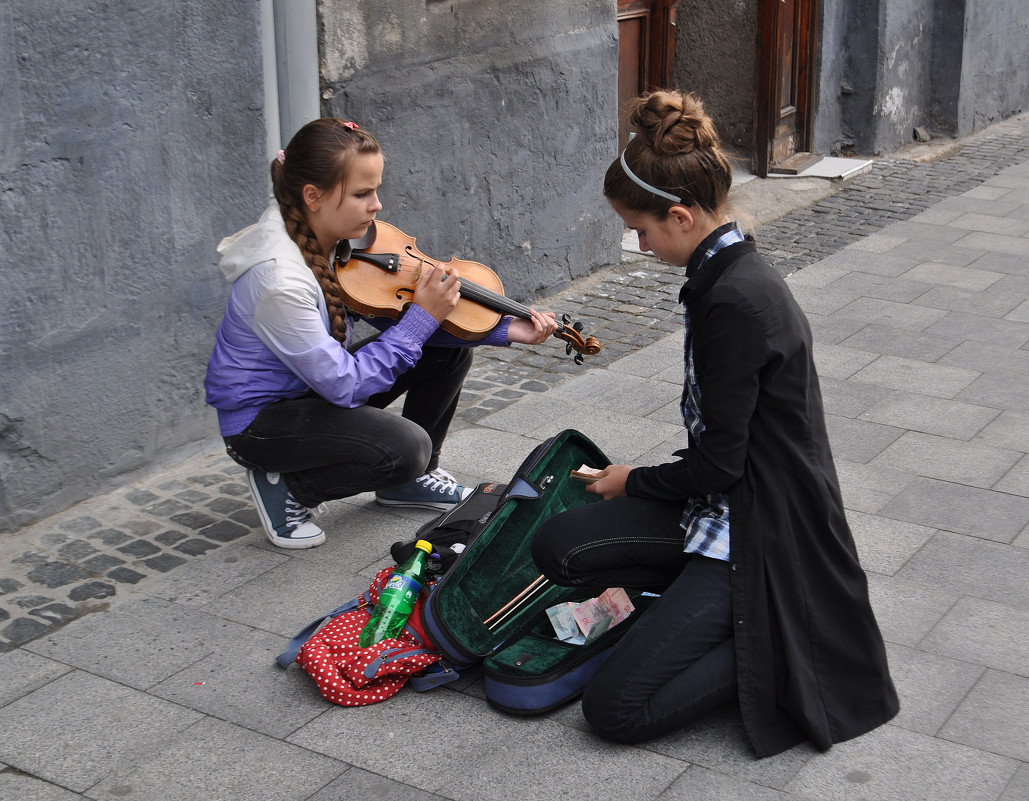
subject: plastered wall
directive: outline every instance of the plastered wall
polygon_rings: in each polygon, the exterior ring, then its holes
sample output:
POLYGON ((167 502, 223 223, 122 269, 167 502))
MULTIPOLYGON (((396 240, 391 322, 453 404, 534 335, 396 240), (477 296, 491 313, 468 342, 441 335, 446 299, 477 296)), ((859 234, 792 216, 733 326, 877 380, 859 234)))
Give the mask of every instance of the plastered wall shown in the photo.
POLYGON ((225 290, 213 249, 219 238, 249 222, 262 205, 265 188, 257 5, 215 0, 127 4, 54 0, 0 0, 0 317, 0 530, 10 530, 115 485, 212 435, 213 417, 203 404, 201 381, 213 330, 224 306, 225 290))
POLYGON ((603 172, 617 152, 617 36, 615 0, 517 0, 500 4, 463 0, 363 0, 341 3, 322 2, 325 104, 328 111, 364 124, 381 139, 387 160, 380 216, 418 238, 420 250, 436 259, 467 258, 487 264, 500 275, 508 295, 523 301, 561 287, 601 265, 617 262, 621 225, 601 195, 603 172))

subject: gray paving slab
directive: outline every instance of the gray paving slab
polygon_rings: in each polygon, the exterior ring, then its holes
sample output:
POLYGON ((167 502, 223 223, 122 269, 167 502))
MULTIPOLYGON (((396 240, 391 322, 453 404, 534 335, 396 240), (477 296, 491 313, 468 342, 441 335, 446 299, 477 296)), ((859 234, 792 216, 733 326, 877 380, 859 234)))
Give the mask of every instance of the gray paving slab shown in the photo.
POLYGON ((289 801, 310 796, 347 770, 350 765, 216 719, 207 717, 145 754, 119 765, 89 791, 90 797, 101 801, 119 801, 127 796, 139 795, 139 788, 159 788, 161 801, 195 801, 199 798, 223 801, 250 798, 266 801, 289 801))
POLYGON ((956 248, 975 249, 981 249, 985 251, 994 251, 1019 256, 1029 256, 1029 240, 1023 237, 994 233, 984 233, 976 231, 968 234, 953 243, 956 248))
POLYGON ((215 650, 220 641, 237 637, 244 633, 244 628, 224 618, 155 598, 129 599, 107 613, 91 615, 73 622, 60 631, 24 647, 31 652, 87 671, 137 689, 147 689, 215 650))
POLYGON ((873 514, 877 512, 896 495, 901 492, 912 482, 916 480, 916 476, 910 472, 886 469, 879 466, 871 466, 866 463, 859 463, 840 458, 835 458, 836 466, 846 509, 873 514))
POLYGON ((990 423, 1003 414, 996 409, 926 395, 922 393, 897 391, 869 407, 859 415, 859 419, 913 431, 966 441, 987 430, 990 423))
MULTIPOLYGON (((920 648, 950 657, 1025 676, 1029 674, 1029 640, 1024 636, 1029 629, 1029 609, 1015 605, 968 595, 960 598, 933 629, 919 643, 920 648)), ((1022 705, 1021 712, 1029 709, 1022 705)))
MULTIPOLYGON (((990 318, 1017 319, 1011 316, 1020 302, 1020 297, 1025 294, 1024 290, 1015 290, 1009 285, 1025 280, 1020 276, 999 280, 986 290, 979 292, 945 286, 937 286, 928 291, 917 299, 917 304, 943 310, 974 313, 990 318)), ((939 331, 933 327, 930 332, 934 335, 939 335, 939 331)))
POLYGON ((717 798, 732 799, 736 801, 793 801, 802 797, 782 792, 776 789, 755 784, 736 777, 698 766, 692 766, 667 789, 660 797, 660 801, 706 801, 717 798))
POLYGON ((868 577, 869 596, 881 631, 886 642, 902 645, 916 646, 956 602, 958 596, 950 587, 932 585, 900 577, 869 572, 868 577))
POLYGON ((1029 501, 1025 498, 992 489, 985 489, 921 477, 913 480, 880 511, 885 516, 1001 542, 1009 542, 1029 523, 1029 501))
MULTIPOLYGON (((1029 606, 1029 258, 1029 115, 979 133, 934 161, 897 155, 876 160, 870 170, 786 209, 755 180, 740 189, 759 221, 758 244, 809 315, 841 487, 902 702, 901 714, 881 729, 820 754, 805 743, 771 759, 754 760, 737 709, 721 709, 690 729, 632 747, 604 743, 591 734, 576 703, 536 718, 510 718, 487 706, 481 669, 429 695, 405 690, 390 703, 358 710, 331 706, 296 665, 283 672, 271 660, 300 627, 365 589, 395 540, 407 539, 431 512, 383 509, 367 494, 332 503, 320 522, 330 536, 313 551, 285 552, 271 546, 260 531, 240 469, 215 441, 190 458, 0 541, 0 798, 66 801, 70 798, 283 798, 328 801, 371 797, 489 801, 516 797, 808 801, 828 799, 1019 799, 1029 796, 1026 744, 1029 606)), ((537 442, 567 426, 583 430, 615 460, 644 465, 665 460, 682 442, 678 403, 682 376, 679 271, 637 253, 539 305, 576 318, 604 343, 602 352, 577 366, 558 343, 478 351, 442 461, 464 484, 506 480, 537 442)))
POLYGON ((1024 580, 1029 573, 1029 552, 1021 548, 1015 548, 974 537, 942 531, 934 535, 897 573, 900 578, 944 589, 956 596, 969 595, 1024 609, 1029 608, 1029 584, 1024 580))
POLYGON ((1029 339, 1029 324, 1011 320, 998 319, 981 314, 974 314, 963 311, 950 311, 925 329, 930 333, 938 333, 948 336, 958 336, 965 340, 997 345, 1006 348, 1021 348, 1029 339))
POLYGON ((986 671, 982 666, 941 656, 931 652, 889 643, 887 649, 891 673, 901 701, 901 708, 892 725, 935 737, 966 699, 969 693, 986 671))
POLYGON ((19 649, 0 655, 0 707, 32 692, 72 670, 69 665, 42 657, 25 650, 19 649))
POLYGON ((992 488, 1000 492, 1013 494, 1025 498, 1029 497, 1029 457, 1024 457, 992 488))
POLYGON ((907 431, 897 438, 874 458, 876 464, 894 469, 909 470, 922 476, 974 487, 988 488, 1001 479, 1019 459, 1020 454, 1006 449, 984 444, 967 442, 914 431, 907 431))
POLYGON ((906 271, 902 276, 887 276, 855 270, 842 276, 828 285, 826 290, 852 294, 856 297, 885 299, 905 303, 911 303, 931 289, 933 285, 927 281, 919 280, 912 274, 913 270, 906 271))
POLYGON ((873 361, 853 374, 853 379, 860 383, 868 383, 897 390, 907 390, 915 388, 922 394, 944 398, 953 398, 969 387, 982 376, 978 371, 962 368, 945 366, 920 360, 883 355, 873 361))
POLYGON ((988 669, 940 731, 940 736, 950 740, 972 746, 982 750, 1013 757, 1024 762, 1029 761, 1029 716, 1025 715, 1029 707, 1029 677, 988 669))
POLYGON ((517 793, 546 801, 565 799, 591 801, 600 786, 613 797, 655 797, 688 767, 685 762, 640 749, 624 749, 608 744, 587 733, 549 720, 513 718, 486 708, 477 699, 445 689, 431 693, 404 692, 404 715, 385 704, 357 709, 331 709, 287 738, 289 742, 348 762, 367 771, 464 801, 490 801, 512 797, 511 776, 519 776, 517 793), (431 758, 414 758, 411 748, 384 747, 383 742, 408 743, 435 742, 440 719, 448 721, 445 745, 432 750, 431 758), (344 735, 354 724, 380 735, 374 738, 352 738, 344 735))
POLYGON ((897 328, 874 324, 865 326, 840 342, 842 346, 868 352, 928 362, 936 362, 963 343, 960 338, 928 334, 897 328))
POLYGON ((441 799, 451 799, 451 796, 426 792, 415 787, 356 768, 351 768, 306 801, 367 801, 372 798, 378 801, 437 801, 441 799))
POLYGON ((711 769, 757 785, 782 789, 817 752, 809 744, 802 744, 770 758, 755 761, 746 743, 742 721, 738 709, 726 708, 715 712, 689 729, 671 734, 647 745, 648 749, 690 763, 711 769))
POLYGON ((893 725, 887 725, 861 738, 836 745, 831 751, 812 758, 784 790, 812 799, 833 798, 842 801, 992 801, 998 797, 1019 767, 1017 760, 903 729, 893 725))
POLYGON ((1020 375, 1012 371, 983 374, 954 397, 971 403, 1003 409, 1023 410, 1029 407, 1029 375, 1020 375))
POLYGON ((1025 375, 1029 370, 1029 351, 1023 347, 1017 348, 1004 348, 994 345, 966 340, 949 351, 938 360, 941 364, 972 369, 987 367, 991 374, 1002 373, 1010 373, 1010 379, 1025 375))
POLYGON ((325 711, 326 705, 315 684, 306 680, 298 680, 299 667, 295 665, 284 671, 273 661, 288 645, 288 638, 257 630, 252 630, 237 639, 223 642, 215 652, 193 663, 149 690, 149 693, 202 713, 278 739, 284 738, 325 711))
POLYGON ((1022 453, 1029 451, 1029 412, 1005 411, 999 415, 977 435, 976 440, 1007 449, 1022 453))
POLYGON ((888 425, 847 417, 840 417, 826 413, 826 423, 835 457, 861 463, 869 462, 905 433, 903 429, 888 425))
POLYGON ((74 801, 85 797, 31 776, 4 771, 0 775, 0 798, 15 801, 74 801))
POLYGON ((936 533, 934 529, 848 509, 848 517, 861 562, 866 571, 892 576, 936 533))
POLYGON ((1023 764, 1016 774, 1011 779, 998 801, 1024 801, 1025 798, 1029 798, 1029 765, 1023 764))
POLYGON ((815 362, 820 378, 823 376, 827 379, 847 380, 864 368, 879 359, 879 354, 855 348, 824 343, 815 343, 813 353, 815 362))
POLYGON ((990 271, 985 269, 975 269, 976 263, 968 267, 959 267, 929 262, 923 262, 902 275, 901 278, 926 284, 933 284, 966 290, 970 292, 981 292, 993 286, 1004 278, 1004 273, 990 271))
POLYGON ((840 318, 830 314, 817 313, 810 309, 805 309, 813 334, 815 344, 820 347, 839 344, 866 326, 866 322, 861 320, 840 318))
POLYGON ((84 792, 113 772, 162 748, 168 740, 201 720, 200 714, 118 683, 81 671, 74 671, 15 701, 0 709, 0 760, 25 773, 76 792, 84 792))

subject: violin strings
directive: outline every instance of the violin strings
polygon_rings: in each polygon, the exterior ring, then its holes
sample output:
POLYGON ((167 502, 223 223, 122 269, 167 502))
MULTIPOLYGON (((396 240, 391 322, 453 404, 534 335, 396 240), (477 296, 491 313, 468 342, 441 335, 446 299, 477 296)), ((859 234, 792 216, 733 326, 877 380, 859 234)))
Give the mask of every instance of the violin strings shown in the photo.
MULTIPOLYGON (((515 315, 526 319, 531 316, 528 307, 465 278, 460 278, 461 286, 461 295, 501 312, 515 315)), ((425 263, 439 266, 425 260, 418 259, 419 265, 425 263)), ((401 259, 401 265, 405 264, 405 260, 401 259)))
MULTIPOLYGON (((460 278, 461 285, 460 294, 465 297, 500 312, 514 315, 526 319, 531 319, 530 309, 526 306, 510 299, 505 296, 469 280, 465 278, 460 278)), ((419 267, 423 264, 430 264, 435 267, 441 266, 424 259, 415 258, 414 260, 419 267)), ((558 323, 557 333, 564 333, 568 330, 564 325, 558 323)), ((407 263, 405 259, 398 255, 398 260, 402 268, 407 263)))

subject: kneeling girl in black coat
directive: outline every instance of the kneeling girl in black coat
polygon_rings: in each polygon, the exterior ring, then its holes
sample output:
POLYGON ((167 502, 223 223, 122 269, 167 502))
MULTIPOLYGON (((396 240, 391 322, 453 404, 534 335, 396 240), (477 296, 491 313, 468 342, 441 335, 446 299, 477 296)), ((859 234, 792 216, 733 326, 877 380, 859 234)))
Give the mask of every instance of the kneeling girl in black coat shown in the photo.
POLYGON ((749 739, 758 757, 772 756, 808 738, 820 750, 878 727, 896 714, 899 704, 843 505, 827 435, 808 322, 786 286, 727 215, 731 170, 711 121, 696 97, 659 91, 636 99, 631 114, 634 136, 606 173, 604 192, 615 211, 639 237, 641 249, 686 270, 679 298, 684 307, 684 385, 681 404, 686 436, 673 461, 648 467, 609 466, 589 489, 605 500, 560 514, 538 530, 533 557, 550 580, 562 585, 641 588, 662 594, 606 659, 583 696, 583 712, 600 735, 620 742, 637 742, 679 729, 718 705, 737 700, 749 739))

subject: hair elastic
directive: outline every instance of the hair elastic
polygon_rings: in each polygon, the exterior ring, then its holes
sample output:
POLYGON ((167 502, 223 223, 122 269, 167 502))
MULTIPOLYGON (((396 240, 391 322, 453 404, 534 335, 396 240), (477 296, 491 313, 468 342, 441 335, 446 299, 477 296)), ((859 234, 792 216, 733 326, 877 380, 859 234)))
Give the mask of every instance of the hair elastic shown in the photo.
POLYGON ((343 121, 342 124, 346 127, 351 130, 355 130, 359 129, 359 125, 354 122, 350 121, 343 121))
POLYGON ((277 153, 276 160, 281 164, 285 164, 285 154, 284 150, 280 149, 277 153))
MULTIPOLYGON (((628 142, 626 148, 621 152, 620 161, 623 170, 628 177, 635 183, 642 188, 660 197, 668 200, 674 203, 685 203, 685 201, 681 198, 659 189, 647 183, 633 173, 627 164, 625 157, 625 153, 628 146, 628 142)), ((629 136, 629 143, 637 136, 636 132, 631 132, 629 136)))

